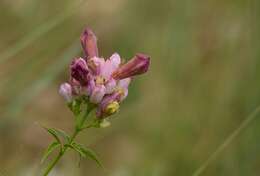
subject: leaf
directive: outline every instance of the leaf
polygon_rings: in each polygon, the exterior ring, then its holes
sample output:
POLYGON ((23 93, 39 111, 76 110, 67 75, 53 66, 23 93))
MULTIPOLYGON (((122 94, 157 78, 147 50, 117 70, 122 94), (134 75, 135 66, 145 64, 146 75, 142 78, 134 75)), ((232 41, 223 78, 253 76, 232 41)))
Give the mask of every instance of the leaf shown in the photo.
POLYGON ((95 152, 90 149, 85 147, 80 144, 78 144, 74 142, 75 143, 72 143, 73 148, 75 148, 77 152, 79 152, 81 156, 85 158, 88 157, 95 161, 96 161, 97 164, 101 167, 103 167, 102 163, 99 160, 95 152))
POLYGON ((42 158, 41 163, 43 163, 47 158, 55 149, 61 145, 61 144, 55 141, 56 142, 51 143, 48 147, 44 153, 42 158))
POLYGON ((62 142, 59 137, 62 137, 66 143, 69 143, 71 139, 69 135, 64 132, 63 130, 52 128, 42 127, 45 128, 57 141, 58 142, 61 144, 62 144, 62 142))
POLYGON ((52 131, 53 129, 56 133, 57 134, 63 138, 65 142, 69 143, 71 139, 69 135, 64 131, 59 129, 52 128, 52 131))
POLYGON ((58 134, 56 130, 52 128, 42 127, 47 130, 47 132, 51 134, 56 140, 57 142, 61 144, 61 140, 59 139, 58 134))
POLYGON ((80 149, 79 151, 79 147, 78 149, 75 145, 70 144, 66 144, 63 146, 68 147, 74 150, 79 153, 80 156, 85 158, 88 157, 84 154, 86 153, 83 153, 80 149))

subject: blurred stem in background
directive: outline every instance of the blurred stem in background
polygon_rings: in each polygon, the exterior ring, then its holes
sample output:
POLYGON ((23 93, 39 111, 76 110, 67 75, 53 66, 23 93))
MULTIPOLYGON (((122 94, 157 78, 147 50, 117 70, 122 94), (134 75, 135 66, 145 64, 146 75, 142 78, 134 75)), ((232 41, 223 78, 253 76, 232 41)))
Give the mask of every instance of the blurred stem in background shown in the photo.
POLYGON ((259 106, 246 118, 245 119, 239 126, 239 127, 234 130, 226 139, 216 150, 216 151, 212 153, 206 161, 196 170, 192 176, 198 176, 202 174, 209 165, 210 163, 214 161, 221 152, 241 133, 242 129, 243 130, 255 119, 260 111, 260 106, 259 106))
POLYGON ((83 0, 78 2, 68 9, 61 11, 63 12, 52 19, 51 19, 45 23, 44 23, 39 27, 31 32, 26 36, 22 39, 17 42, 12 46, 6 49, 5 52, 1 53, 0 56, 0 63, 4 62, 10 58, 14 58, 15 55, 37 39, 51 30, 60 24, 64 21, 69 17, 73 15, 73 14, 78 11, 76 9, 80 7, 84 1, 83 0))

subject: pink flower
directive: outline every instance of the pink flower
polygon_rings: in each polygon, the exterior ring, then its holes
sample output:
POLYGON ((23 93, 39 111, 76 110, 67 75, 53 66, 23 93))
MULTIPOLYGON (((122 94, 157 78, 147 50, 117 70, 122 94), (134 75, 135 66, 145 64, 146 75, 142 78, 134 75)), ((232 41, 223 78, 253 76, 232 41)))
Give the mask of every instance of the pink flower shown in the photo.
POLYGON ((137 55, 125 64, 118 68, 113 74, 113 78, 116 79, 123 79, 128 77, 132 77, 133 76, 142 74, 146 72, 147 72, 148 69, 150 64, 150 57, 144 54, 137 54, 137 55))
POLYGON ((72 99, 72 96, 80 97, 81 96, 87 96, 90 103, 96 104, 97 106, 96 116, 99 118, 104 118, 113 114, 118 111, 120 103, 127 97, 128 93, 128 87, 131 81, 131 77, 145 73, 148 69, 150 64, 150 57, 144 54, 138 54, 133 58, 125 64, 121 65, 121 59, 118 53, 114 53, 110 58, 106 59, 99 57, 98 53, 97 40, 96 36, 91 29, 87 28, 84 31, 81 36, 81 42, 85 55, 84 59, 82 58, 77 58, 72 61, 70 68, 71 73, 70 84, 66 83, 62 84, 60 91, 61 95, 64 96, 67 101, 72 99))

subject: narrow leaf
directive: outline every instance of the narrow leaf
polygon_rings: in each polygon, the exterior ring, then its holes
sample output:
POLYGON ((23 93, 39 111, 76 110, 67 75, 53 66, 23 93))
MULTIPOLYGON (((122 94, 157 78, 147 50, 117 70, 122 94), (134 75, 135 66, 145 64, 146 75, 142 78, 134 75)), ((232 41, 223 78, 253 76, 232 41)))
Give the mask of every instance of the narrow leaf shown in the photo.
POLYGON ((63 138, 65 142, 69 143, 71 139, 70 140, 70 136, 64 131, 59 129, 52 128, 53 131, 56 131, 54 132, 63 138))
POLYGON ((85 154, 81 156, 85 157, 88 157, 95 161, 96 161, 97 164, 101 167, 103 167, 97 156, 95 152, 90 149, 83 146, 74 142, 72 145, 72 147, 73 145, 75 149, 76 148, 78 152, 85 154))
POLYGON ((51 134, 56 140, 57 142, 61 144, 61 142, 56 131, 55 130, 51 128, 43 127, 43 128, 47 130, 47 132, 51 134))
POLYGON ((86 158, 87 157, 84 152, 82 152, 79 148, 74 145, 69 144, 65 144, 65 148, 67 146, 68 147, 79 153, 80 156, 86 158))
POLYGON ((41 163, 43 163, 48 157, 56 148, 60 146, 60 143, 59 143, 55 141, 56 142, 51 143, 48 147, 44 153, 42 158, 41 163))

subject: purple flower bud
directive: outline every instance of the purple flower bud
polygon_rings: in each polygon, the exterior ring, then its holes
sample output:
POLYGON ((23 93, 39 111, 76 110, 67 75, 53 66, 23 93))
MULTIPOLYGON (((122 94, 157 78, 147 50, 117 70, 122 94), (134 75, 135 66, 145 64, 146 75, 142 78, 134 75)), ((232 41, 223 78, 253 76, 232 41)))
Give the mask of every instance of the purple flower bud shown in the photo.
POLYGON ((115 71, 114 71, 112 76, 113 78, 119 80, 117 79, 122 79, 130 77, 137 75, 143 74, 143 73, 147 72, 148 69, 150 64, 150 57, 146 55, 142 54, 135 54, 137 55, 125 64, 120 67, 115 71))
POLYGON ((65 83, 61 84, 59 91, 59 94, 64 97, 64 98, 67 102, 71 102, 72 100, 72 88, 70 84, 68 83, 65 83))
POLYGON ((85 54, 87 58, 98 57, 98 56, 97 39, 94 33, 91 29, 87 28, 86 28, 81 35, 80 40, 81 38, 81 43, 85 54))
POLYGON ((71 77, 80 82, 81 85, 86 85, 88 81, 88 75, 89 71, 85 60, 82 58, 77 58, 79 59, 74 59, 71 64, 70 68, 71 72, 71 77))

